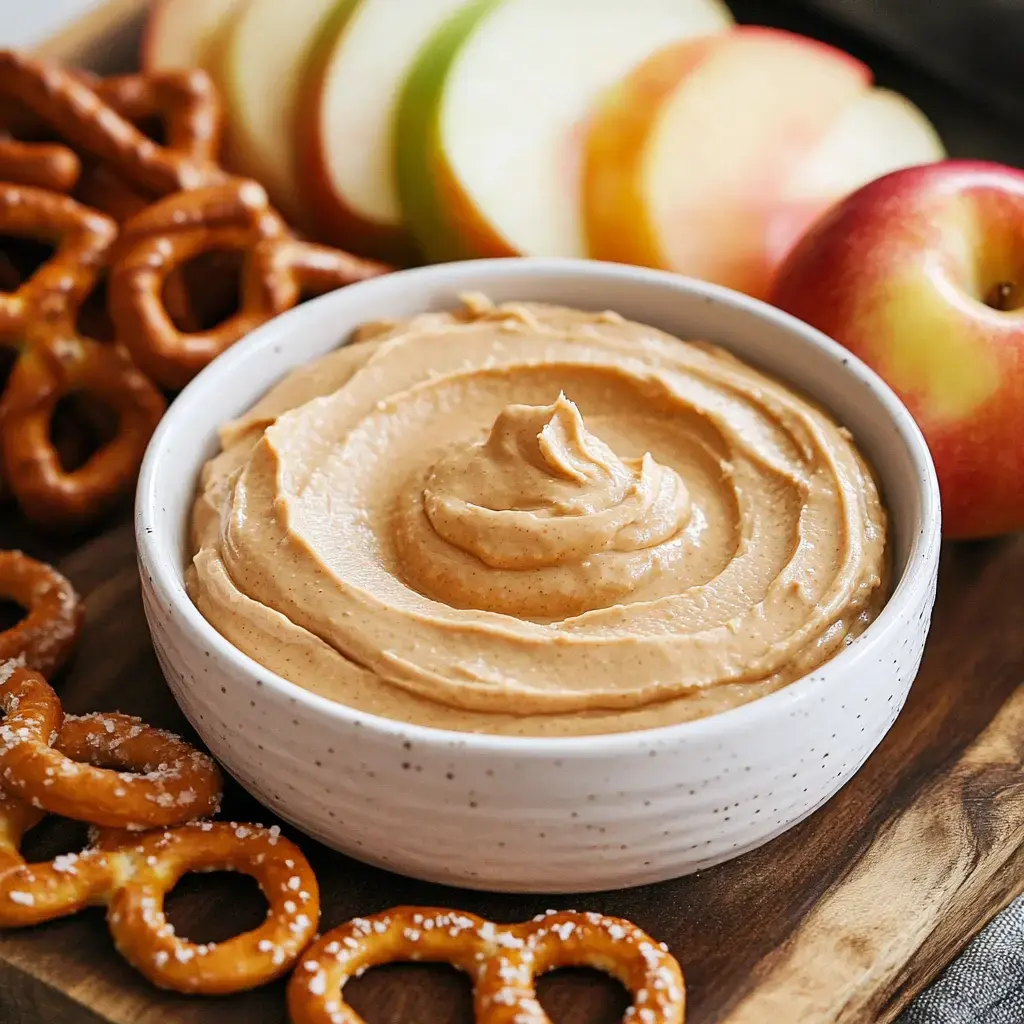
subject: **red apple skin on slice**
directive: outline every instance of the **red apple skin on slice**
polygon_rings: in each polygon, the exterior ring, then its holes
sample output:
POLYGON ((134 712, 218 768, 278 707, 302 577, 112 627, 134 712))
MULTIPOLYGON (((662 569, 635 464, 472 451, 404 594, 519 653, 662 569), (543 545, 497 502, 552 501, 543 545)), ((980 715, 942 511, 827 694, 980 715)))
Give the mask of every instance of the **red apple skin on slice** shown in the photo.
POLYGON ((895 172, 870 183, 834 207, 811 228, 781 266, 770 295, 771 302, 834 338, 873 368, 905 402, 928 441, 940 482, 944 535, 952 540, 989 537, 1024 529, 1024 171, 995 164, 951 160, 895 172))
POLYGON ((589 251, 596 258, 663 268, 723 284, 759 297, 768 290, 769 264, 766 242, 771 216, 785 192, 786 183, 848 105, 869 87, 872 75, 863 63, 825 44, 775 29, 742 26, 731 33, 678 43, 652 56, 606 96, 592 123, 585 155, 584 194, 589 251))
POLYGON ((140 61, 143 70, 148 71, 201 67, 216 78, 217 51, 220 37, 230 20, 240 8, 244 0, 155 0, 149 14, 143 34, 140 61))

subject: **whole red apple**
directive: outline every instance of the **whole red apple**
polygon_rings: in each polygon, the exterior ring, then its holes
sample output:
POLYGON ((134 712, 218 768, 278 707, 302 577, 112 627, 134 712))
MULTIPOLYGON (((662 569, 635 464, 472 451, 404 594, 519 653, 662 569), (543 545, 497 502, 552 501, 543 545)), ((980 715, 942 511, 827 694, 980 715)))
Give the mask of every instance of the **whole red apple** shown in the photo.
POLYGON ((769 301, 830 335, 873 367, 902 398, 927 436, 941 485, 945 534, 953 538, 987 537, 1024 528, 1024 171, 989 163, 953 160, 898 171, 872 182, 836 206, 810 229, 778 270, 769 301))

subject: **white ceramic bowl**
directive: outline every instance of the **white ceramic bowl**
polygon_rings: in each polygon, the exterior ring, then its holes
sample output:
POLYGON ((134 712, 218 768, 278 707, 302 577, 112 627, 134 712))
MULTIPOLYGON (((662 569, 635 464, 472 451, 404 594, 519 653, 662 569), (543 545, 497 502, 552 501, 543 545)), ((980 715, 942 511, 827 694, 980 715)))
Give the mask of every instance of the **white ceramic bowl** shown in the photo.
POLYGON ((939 488, 925 442, 904 406, 874 373, 822 334, 773 308, 730 291, 665 273, 595 262, 523 259, 447 264, 394 274, 335 292, 281 316, 220 357, 177 398, 151 442, 138 486, 136 530, 146 612, 160 664, 177 701, 217 758, 260 801, 302 830, 353 857, 426 880, 501 891, 578 892, 632 886, 693 872, 757 847, 795 824, 830 798, 852 776, 891 727, 918 669, 934 601, 940 538, 939 488), (460 292, 479 290, 498 300, 528 299, 617 312, 682 337, 713 339, 815 397, 849 427, 880 475, 893 526, 895 592, 880 616, 856 642, 812 674, 772 695, 711 718, 649 731, 569 739, 530 739, 463 734, 406 725, 339 706, 275 676, 230 645, 200 615, 185 592, 186 524, 200 466, 216 449, 216 426, 243 411, 289 370, 329 351, 360 322, 453 307, 460 292))

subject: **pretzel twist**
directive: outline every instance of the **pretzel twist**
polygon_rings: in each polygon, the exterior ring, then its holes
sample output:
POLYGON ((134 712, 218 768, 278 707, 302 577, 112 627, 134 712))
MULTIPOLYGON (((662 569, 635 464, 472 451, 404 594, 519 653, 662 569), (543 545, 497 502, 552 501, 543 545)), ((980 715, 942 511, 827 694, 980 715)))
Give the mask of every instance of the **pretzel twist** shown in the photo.
POLYGON ((167 406, 161 394, 133 365, 125 349, 78 337, 76 315, 102 274, 118 229, 112 220, 63 196, 28 187, 0 184, 0 232, 42 239, 57 244, 55 255, 12 293, 0 296, 0 343, 14 349, 17 357, 0 403, 0 445, 7 482, 25 512, 39 523, 54 527, 76 526, 95 519, 131 486, 150 436, 167 406), (60 399, 79 393, 92 394, 118 414, 118 433, 75 471, 65 470, 50 435, 50 422, 60 399))
POLYGON ((110 309, 120 336, 124 338, 135 361, 150 377, 169 389, 181 388, 210 361, 256 327, 297 304, 305 294, 317 294, 390 270, 388 266, 296 239, 271 208, 264 189, 253 181, 234 179, 209 187, 171 196, 141 212, 124 226, 118 247, 119 257, 110 281, 110 309), (172 274, 200 254, 227 250, 243 254, 239 311, 211 330, 189 333, 179 330, 164 303, 164 286, 172 274))
POLYGON ((274 980, 290 970, 315 933, 320 913, 317 881, 303 853, 274 828, 230 822, 197 822, 138 835, 117 830, 99 830, 81 853, 61 855, 46 863, 27 864, 19 853, 22 836, 44 816, 19 799, 0 794, 0 927, 25 927, 67 916, 91 905, 107 905, 107 923, 118 952, 156 986, 185 993, 217 995, 242 991, 274 980), (186 872, 219 870, 242 872, 256 878, 269 904, 268 916, 261 926, 220 943, 195 944, 176 936, 163 911, 163 900, 186 872))
POLYGON ((141 830, 149 827, 174 825, 217 812, 222 792, 221 775, 213 760, 173 734, 147 726, 134 717, 114 713, 65 718, 55 692, 39 674, 10 662, 6 664, 7 677, 0 685, 0 707, 7 713, 0 730, 0 774, 7 792, 49 812, 103 826, 141 830))
POLYGON ((476 1024, 552 1024, 536 997, 535 978, 544 973, 565 966, 584 966, 602 970, 617 978, 634 997, 625 1020, 641 1019, 646 1024, 683 1024, 685 1013, 685 989, 681 969, 668 950, 630 922, 593 913, 550 912, 522 925, 500 926, 467 913, 433 908, 402 907, 370 917, 356 918, 323 936, 307 950, 288 987, 288 1006, 292 1024, 366 1024, 343 999, 342 990, 347 980, 372 967, 402 960, 445 962, 468 974, 474 980, 474 1004, 476 1024))
POLYGON ((108 218, 77 203, 68 197, 32 187, 0 184, 0 233, 45 240, 57 246, 56 253, 13 293, 0 295, 0 344, 22 344, 25 332, 32 326, 44 333, 47 324, 66 321, 70 309, 78 306, 92 289, 117 233, 116 224, 108 218))
POLYGON ((77 643, 84 617, 84 608, 70 581, 50 566, 30 558, 19 551, 0 551, 0 595, 18 603, 28 613, 20 622, 0 634, 0 663, 20 658, 29 668, 50 677, 64 665, 77 643))
POLYGON ((60 334, 41 339, 38 350, 26 352, 14 366, 0 408, 0 450, 10 486, 24 512, 36 522, 53 527, 70 527, 93 520, 131 488, 149 441, 167 406, 163 396, 133 364, 127 352, 118 346, 60 334), (117 433, 75 470, 65 469, 59 452, 51 439, 50 425, 60 399, 78 393, 93 395, 118 415, 117 433))
POLYGON ((161 195, 198 186, 224 174, 209 158, 219 137, 220 110, 212 84, 202 71, 170 72, 137 81, 115 80, 112 85, 88 83, 81 77, 54 64, 11 51, 0 52, 0 96, 13 98, 80 152, 116 168, 119 175, 134 186, 161 195), (171 103, 183 104, 183 121, 194 135, 169 130, 169 145, 161 146, 148 137, 97 93, 106 89, 114 100, 155 112, 171 103), (175 149, 187 136, 189 148, 175 149), (202 92, 201 102, 194 101, 197 91, 202 92))

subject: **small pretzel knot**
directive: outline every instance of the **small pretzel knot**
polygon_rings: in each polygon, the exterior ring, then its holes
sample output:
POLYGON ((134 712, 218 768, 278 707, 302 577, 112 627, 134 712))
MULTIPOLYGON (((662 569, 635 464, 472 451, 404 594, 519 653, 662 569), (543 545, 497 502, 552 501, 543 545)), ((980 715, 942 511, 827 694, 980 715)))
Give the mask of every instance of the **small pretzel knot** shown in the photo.
POLYGON ((124 348, 56 332, 38 343, 38 349, 22 355, 13 368, 0 407, 0 450, 10 487, 22 508, 34 521, 53 527, 72 527, 92 521, 130 490, 149 441, 167 406, 162 395, 132 362, 124 348), (117 432, 76 469, 66 469, 51 438, 51 422, 61 399, 76 394, 89 394, 118 415, 117 432))
POLYGON ((0 663, 18 659, 30 668, 49 677, 62 667, 74 649, 83 623, 84 608, 70 581, 50 566, 32 559, 18 551, 0 551, 0 595, 15 602, 26 610, 27 614, 19 623, 0 634, 0 663))
POLYGON ((0 97, 15 100, 82 154, 115 168, 119 177, 135 187, 159 196, 195 187, 224 176, 213 160, 220 138, 221 112, 212 82, 201 70, 162 72, 148 76, 132 76, 95 83, 54 64, 11 51, 0 52, 0 97), (131 122, 167 112, 168 145, 157 144, 131 122))
POLYGON ((65 916, 91 905, 107 905, 107 923, 119 953, 156 986, 181 992, 212 995, 233 993, 267 983, 289 972, 316 932, 320 911, 317 881, 304 855, 274 827, 228 822, 198 822, 137 835, 119 830, 99 830, 81 853, 63 854, 46 863, 27 864, 19 853, 22 836, 44 816, 16 797, 0 794, 0 927, 27 927, 65 916), (269 904, 267 919, 255 929, 219 943, 195 944, 177 936, 162 911, 165 897, 186 872, 220 870, 241 872, 256 878, 269 904))
POLYGON ((269 205, 265 191, 255 181, 234 179, 212 186, 170 196, 138 214, 124 226, 109 290, 110 310, 120 337, 124 338, 137 365, 154 380, 169 389, 181 388, 215 357, 262 323, 297 304, 304 295, 318 294, 390 270, 385 265, 296 239, 269 205), (164 304, 165 283, 187 262, 203 254, 220 251, 238 252, 243 257, 239 311, 212 329, 191 333, 180 330, 164 304))
POLYGON ((502 926, 467 913, 433 908, 402 907, 370 917, 356 918, 324 935, 305 952, 288 986, 288 1006, 292 1024, 366 1024, 344 1000, 342 990, 347 981, 370 968, 401 960, 449 963, 473 978, 476 1024, 552 1024, 536 997, 535 978, 559 967, 578 966, 597 968, 620 980, 634 999, 623 1020, 643 1024, 683 1024, 685 1013, 685 987, 679 965, 666 948, 629 922, 592 913, 548 913, 522 925, 502 926))
POLYGON ((0 232, 44 239, 58 244, 56 254, 11 294, 0 294, 0 344, 13 348, 17 356, 0 403, 0 444, 6 479, 23 510, 36 521, 49 526, 77 526, 96 518, 131 486, 149 440, 167 405, 159 391, 135 368, 124 348, 78 337, 76 320, 83 303, 97 285, 117 232, 116 223, 64 196, 27 187, 0 184, 0 232), (51 438, 50 425, 59 400, 74 394, 91 394, 118 415, 117 433, 76 470, 66 470, 51 438))
POLYGON ((11 294, 0 294, 0 342, 9 346, 22 343, 24 333, 33 325, 66 320, 70 308, 76 308, 89 294, 117 233, 116 224, 105 216, 80 205, 68 197, 28 186, 0 184, 0 233, 40 239, 58 245, 55 254, 11 294))
POLYGON ((171 733, 144 725, 137 718, 114 713, 64 717, 57 695, 39 674, 9 661, 0 671, 0 706, 7 715, 0 727, 0 774, 5 791, 49 812, 103 826, 135 830, 176 824, 213 814, 218 809, 222 790, 221 774, 212 759, 171 733))
POLYGON ((108 924, 119 952, 155 985, 184 992, 221 994, 253 988, 287 973, 314 936, 319 922, 319 892, 314 872, 299 849, 279 834, 279 828, 224 822, 196 822, 163 832, 146 833, 132 846, 133 868, 129 883, 117 890, 110 902, 108 924), (258 928, 218 944, 195 945, 178 938, 163 914, 163 898, 188 871, 238 871, 255 878, 269 904, 267 919, 258 928))

